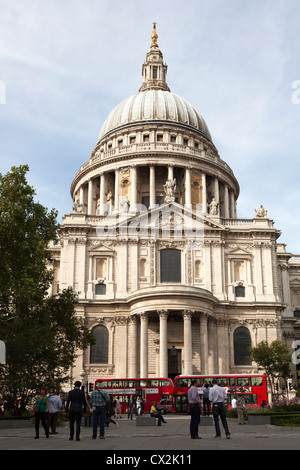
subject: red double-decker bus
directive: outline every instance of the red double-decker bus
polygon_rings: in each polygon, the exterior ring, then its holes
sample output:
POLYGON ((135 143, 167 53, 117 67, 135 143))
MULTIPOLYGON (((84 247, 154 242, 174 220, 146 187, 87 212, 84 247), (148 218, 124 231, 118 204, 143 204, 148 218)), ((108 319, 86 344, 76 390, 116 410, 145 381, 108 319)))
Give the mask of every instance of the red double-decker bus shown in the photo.
POLYGON ((138 397, 144 401, 144 411, 149 413, 151 402, 154 401, 158 404, 162 399, 173 398, 173 391, 174 389, 172 380, 168 378, 136 378, 132 379, 97 379, 95 383, 95 389, 97 383, 101 382, 104 390, 106 390, 109 395, 112 395, 114 400, 119 398, 121 405, 121 411, 123 414, 126 410, 129 397, 133 394, 136 398, 138 397))
POLYGON ((266 379, 265 375, 261 374, 231 374, 229 375, 216 375, 210 376, 194 375, 188 376, 180 375, 175 377, 174 384, 174 402, 175 412, 182 413, 188 412, 188 389, 190 388, 192 379, 197 378, 200 385, 198 390, 200 395, 203 393, 202 386, 206 383, 210 385, 215 378, 219 385, 225 388, 227 392, 227 404, 230 409, 232 400, 233 399, 240 395, 244 398, 246 406, 256 405, 260 406, 263 400, 268 404, 268 397, 266 379))

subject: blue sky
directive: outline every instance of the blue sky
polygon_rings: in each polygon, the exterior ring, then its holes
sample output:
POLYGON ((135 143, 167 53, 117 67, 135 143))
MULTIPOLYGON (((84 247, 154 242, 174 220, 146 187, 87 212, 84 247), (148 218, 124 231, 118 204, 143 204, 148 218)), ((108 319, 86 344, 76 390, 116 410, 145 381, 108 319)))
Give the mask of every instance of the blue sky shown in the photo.
POLYGON ((283 231, 279 241, 287 244, 287 251, 300 255, 300 191, 299 187, 300 165, 300 94, 292 86, 300 77, 299 43, 300 35, 300 0, 204 0, 190 0, 186 2, 172 0, 144 2, 133 0, 46 0, 0 0, 0 173, 6 173, 13 165, 30 164, 29 182, 36 188, 37 200, 50 209, 54 206, 59 212, 58 220, 71 211, 70 185, 80 166, 88 160, 97 140, 100 129, 109 112, 123 99, 137 92, 142 82, 141 69, 149 47, 153 21, 157 22, 158 42, 168 66, 168 84, 172 91, 188 100, 205 119, 221 158, 229 164, 240 184, 240 196, 238 202, 238 218, 253 218, 255 209, 262 203, 278 229, 283 231))

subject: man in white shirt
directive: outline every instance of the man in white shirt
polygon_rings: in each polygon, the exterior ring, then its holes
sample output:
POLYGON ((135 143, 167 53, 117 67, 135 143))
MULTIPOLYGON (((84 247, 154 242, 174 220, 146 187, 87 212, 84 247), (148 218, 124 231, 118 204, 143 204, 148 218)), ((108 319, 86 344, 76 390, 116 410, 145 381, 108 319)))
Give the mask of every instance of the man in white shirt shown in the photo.
POLYGON ((219 423, 219 416, 220 416, 224 430, 225 430, 226 438, 230 440, 230 434, 227 423, 224 402, 227 397, 227 393, 224 388, 217 385, 217 380, 214 379, 212 382, 213 386, 210 390, 209 395, 209 399, 212 403, 213 416, 214 418, 216 433, 216 438, 221 438, 221 433, 219 423))

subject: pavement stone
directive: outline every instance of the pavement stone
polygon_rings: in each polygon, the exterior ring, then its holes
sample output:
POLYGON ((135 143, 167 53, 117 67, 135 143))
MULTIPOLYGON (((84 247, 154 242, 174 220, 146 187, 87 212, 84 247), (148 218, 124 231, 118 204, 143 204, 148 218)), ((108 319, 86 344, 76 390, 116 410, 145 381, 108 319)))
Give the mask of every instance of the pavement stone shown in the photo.
POLYGON ((196 456, 200 450, 300 450, 300 428, 283 428, 267 425, 238 425, 236 420, 228 419, 229 430, 231 434, 230 439, 226 439, 224 433, 219 440, 214 438, 215 429, 211 418, 211 425, 207 424, 207 418, 200 418, 205 421, 205 426, 200 423, 199 434, 203 439, 192 440, 189 435, 190 416, 184 415, 166 415, 167 423, 159 427, 136 426, 135 417, 130 421, 124 414, 122 419, 118 419, 118 428, 113 423, 106 429, 105 439, 92 439, 92 427, 82 426, 81 430, 80 441, 69 441, 69 428, 68 423, 61 423, 57 430, 59 434, 51 435, 47 440, 41 427, 39 440, 34 439, 35 434, 34 425, 28 428, 20 429, 0 429, 0 450, 12 451, 17 450, 65 450, 80 451, 101 450, 101 456, 102 462, 107 463, 105 459, 116 458, 123 455, 141 456, 146 450, 149 460, 152 455, 152 464, 157 466, 159 462, 154 463, 158 455, 180 455, 185 456, 185 460, 180 456, 181 463, 189 464, 187 455, 196 456))

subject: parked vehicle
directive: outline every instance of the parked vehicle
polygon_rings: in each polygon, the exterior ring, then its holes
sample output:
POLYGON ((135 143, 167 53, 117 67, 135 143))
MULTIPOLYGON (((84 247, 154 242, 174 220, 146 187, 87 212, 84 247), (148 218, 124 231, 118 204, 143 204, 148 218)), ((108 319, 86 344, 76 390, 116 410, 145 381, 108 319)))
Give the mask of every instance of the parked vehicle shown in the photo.
POLYGON ((163 414, 171 413, 173 410, 173 399, 161 399, 157 406, 157 410, 161 412, 163 414))

